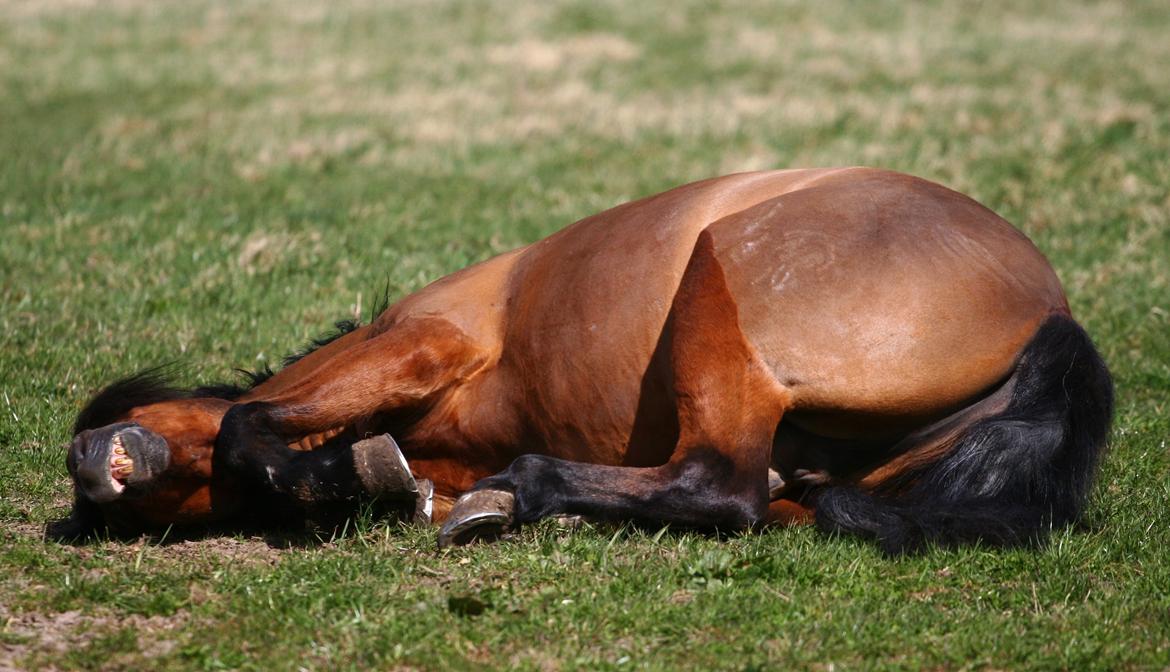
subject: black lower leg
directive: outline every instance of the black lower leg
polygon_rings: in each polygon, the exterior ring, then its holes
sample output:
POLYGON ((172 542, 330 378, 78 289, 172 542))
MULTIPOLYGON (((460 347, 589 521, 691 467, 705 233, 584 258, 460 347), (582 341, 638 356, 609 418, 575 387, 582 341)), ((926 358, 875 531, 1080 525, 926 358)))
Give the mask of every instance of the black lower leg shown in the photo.
POLYGON ((214 458, 216 468, 223 468, 239 475, 273 493, 286 495, 302 503, 353 500, 364 492, 354 465, 352 449, 341 443, 311 451, 298 451, 289 448, 272 426, 274 413, 270 406, 256 402, 232 407, 224 417, 216 443, 214 458))
POLYGON ((686 459, 651 468, 616 467, 578 463, 537 455, 527 455, 515 460, 507 470, 477 483, 474 490, 492 489, 512 492, 515 497, 514 520, 516 524, 529 523, 554 514, 574 514, 596 519, 627 520, 650 524, 668 524, 697 529, 741 530, 758 524, 767 516, 768 488, 766 470, 752 477, 739 477, 733 461, 715 451, 692 450, 686 459))

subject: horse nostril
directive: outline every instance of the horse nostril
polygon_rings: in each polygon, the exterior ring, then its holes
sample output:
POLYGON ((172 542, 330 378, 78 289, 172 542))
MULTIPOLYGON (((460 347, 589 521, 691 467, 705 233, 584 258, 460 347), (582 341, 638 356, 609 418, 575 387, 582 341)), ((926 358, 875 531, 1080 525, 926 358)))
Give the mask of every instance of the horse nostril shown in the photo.
POLYGON ((87 442, 80 436, 74 438, 66 450, 66 467, 72 472, 82 463, 88 451, 87 446, 87 442))

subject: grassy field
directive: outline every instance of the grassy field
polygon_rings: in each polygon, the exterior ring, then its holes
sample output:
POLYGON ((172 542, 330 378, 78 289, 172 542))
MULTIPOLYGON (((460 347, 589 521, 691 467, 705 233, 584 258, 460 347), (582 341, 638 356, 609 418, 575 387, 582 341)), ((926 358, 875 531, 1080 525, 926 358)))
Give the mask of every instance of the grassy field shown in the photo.
POLYGON ((1170 42, 1170 10, 1163 1, 927 3, 481 2, 166 2, 155 0, 0 0, 0 668, 157 669, 628 669, 936 668, 1145 669, 1170 667, 1170 42), (603 527, 568 533, 548 524, 525 530, 515 542, 437 553, 434 531, 400 528, 364 517, 338 538, 298 541, 247 536, 62 546, 41 541, 43 524, 65 513, 68 500, 62 449, 79 406, 102 384, 141 367, 178 360, 184 383, 220 379, 232 368, 274 362, 345 315, 365 311, 387 279, 393 297, 614 204, 701 177, 747 169, 852 164, 884 166, 932 178, 972 195, 1020 226, 1051 259, 1066 284, 1075 313, 1095 338, 1116 376, 1119 404, 1112 445, 1087 521, 1038 552, 949 551, 890 561, 866 544, 793 529, 725 540, 603 527))

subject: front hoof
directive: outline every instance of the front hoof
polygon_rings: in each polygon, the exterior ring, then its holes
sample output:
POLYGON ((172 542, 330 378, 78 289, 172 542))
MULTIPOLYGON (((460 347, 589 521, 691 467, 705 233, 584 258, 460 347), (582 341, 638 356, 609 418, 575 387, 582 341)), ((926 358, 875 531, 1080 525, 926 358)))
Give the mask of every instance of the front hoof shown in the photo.
POLYGON ((512 527, 515 498, 511 492, 485 489, 466 493, 457 500, 439 532, 438 541, 439 548, 467 545, 477 540, 491 541, 497 538, 512 527))
POLYGON ((352 449, 354 467, 364 490, 373 497, 408 501, 415 501, 419 491, 418 485, 399 446, 388 433, 363 440, 353 444, 352 449))

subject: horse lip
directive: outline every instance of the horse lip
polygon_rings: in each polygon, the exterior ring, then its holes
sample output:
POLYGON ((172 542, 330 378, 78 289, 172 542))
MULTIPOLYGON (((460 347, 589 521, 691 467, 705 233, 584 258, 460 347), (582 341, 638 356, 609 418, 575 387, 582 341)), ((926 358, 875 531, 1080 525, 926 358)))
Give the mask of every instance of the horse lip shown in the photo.
POLYGON ((115 436, 122 443, 128 458, 132 461, 133 469, 123 480, 129 485, 138 485, 151 481, 169 467, 171 455, 168 444, 163 437, 137 424, 118 432, 115 436))
POLYGON ((128 488, 144 487, 170 466, 170 451, 163 437, 135 423, 118 423, 109 426, 89 431, 75 438, 68 461, 78 487, 88 499, 97 503, 108 503, 125 495, 128 488), (132 464, 132 470, 124 469, 132 464))
POLYGON ((124 493, 125 485, 114 478, 109 465, 113 451, 112 441, 91 435, 83 438, 82 447, 73 459, 75 466, 74 478, 78 488, 90 500, 99 504, 116 500, 124 493))

